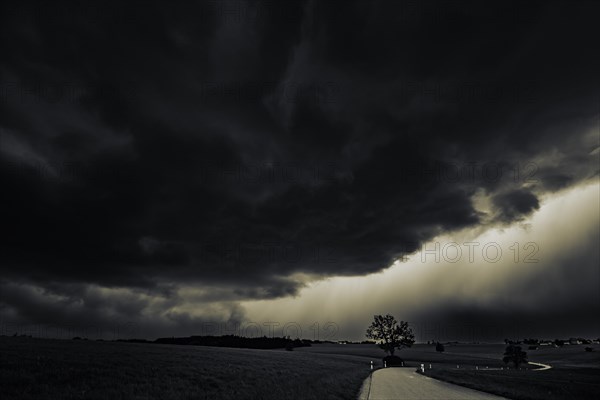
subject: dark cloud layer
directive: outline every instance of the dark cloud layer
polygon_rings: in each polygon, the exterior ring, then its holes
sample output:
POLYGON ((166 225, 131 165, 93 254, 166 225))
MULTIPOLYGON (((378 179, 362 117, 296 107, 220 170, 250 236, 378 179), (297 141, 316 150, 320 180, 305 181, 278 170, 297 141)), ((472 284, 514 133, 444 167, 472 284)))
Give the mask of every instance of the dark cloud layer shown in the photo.
POLYGON ((493 197, 493 203, 499 210, 499 218, 508 221, 513 221, 522 216, 526 215, 539 208, 539 202, 537 197, 532 193, 528 191, 519 189, 505 193, 501 193, 493 197))
MULTIPOLYGON (((539 208, 538 196, 597 176, 598 82, 597 2, 503 2, 482 5, 478 2, 314 1, 261 2, 245 1, 163 3, 157 0, 148 2, 107 2, 91 5, 73 2, 47 4, 4 2, 1 13, 0 181, 2 302, 18 316, 31 309, 22 290, 29 284, 42 288, 55 287, 68 302, 87 298, 83 292, 68 293, 67 287, 83 291, 95 286, 162 293, 166 286, 182 283, 227 289, 219 294, 225 301, 295 295, 310 276, 361 275, 378 271, 436 234, 490 221, 472 202, 476 192, 490 196, 499 216, 493 221, 510 223, 539 208)), ((118 311, 123 317, 153 308, 141 303, 138 309, 118 311)), ((233 305, 223 313, 225 319, 240 313, 233 305)), ((119 304, 115 296, 97 302, 119 304)), ((46 316, 60 312, 43 309, 46 316)))

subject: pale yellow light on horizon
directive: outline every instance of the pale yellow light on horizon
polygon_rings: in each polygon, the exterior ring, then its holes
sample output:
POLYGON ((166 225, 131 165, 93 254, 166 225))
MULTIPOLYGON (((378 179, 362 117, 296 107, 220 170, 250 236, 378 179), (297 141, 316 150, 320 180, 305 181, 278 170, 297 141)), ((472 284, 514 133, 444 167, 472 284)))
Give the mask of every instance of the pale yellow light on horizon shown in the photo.
MULTIPOLYGON (((402 315, 418 316, 418 311, 448 302, 470 304, 476 304, 483 307, 501 307, 518 301, 525 307, 529 304, 538 307, 535 303, 537 296, 547 296, 546 291, 555 290, 557 296, 565 295, 560 292, 560 282, 546 281, 541 287, 533 288, 517 300, 503 294, 509 284, 513 286, 515 277, 522 280, 532 276, 541 276, 556 269, 554 262, 563 256, 587 245, 593 232, 598 230, 600 218, 600 187, 597 179, 584 184, 542 197, 540 208, 527 219, 505 227, 491 226, 482 232, 481 228, 469 229, 438 236, 423 246, 427 249, 434 249, 437 241, 441 246, 453 242, 459 243, 463 251, 461 259, 456 263, 446 262, 442 257, 440 262, 435 262, 433 255, 426 255, 424 263, 420 251, 409 256, 405 262, 398 262, 381 272, 359 277, 334 277, 309 283, 296 297, 241 302, 250 321, 281 321, 281 325, 294 321, 305 327, 313 323, 339 322, 340 327, 368 320, 373 314, 392 313, 403 319, 402 315), (496 263, 483 260, 481 250, 484 244, 494 242, 502 249, 502 256, 496 263), (465 242, 477 242, 481 244, 475 248, 475 263, 468 262, 467 247, 461 246, 465 242), (510 249, 515 243, 519 245, 518 263, 514 261, 515 251, 510 249), (525 263, 524 259, 529 253, 530 261, 537 259, 538 263, 525 263), (523 246, 533 242, 526 251, 523 246)), ((490 247, 489 253, 493 259, 494 253, 490 247)), ((455 253, 448 253, 451 258, 455 253)))

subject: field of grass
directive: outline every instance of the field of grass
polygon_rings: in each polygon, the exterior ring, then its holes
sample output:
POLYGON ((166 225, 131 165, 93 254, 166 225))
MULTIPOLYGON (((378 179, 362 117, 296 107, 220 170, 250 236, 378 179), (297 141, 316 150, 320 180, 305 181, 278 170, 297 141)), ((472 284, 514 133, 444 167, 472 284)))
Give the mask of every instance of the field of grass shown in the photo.
MULTIPOLYGON (((212 399, 320 399, 355 399, 364 378, 368 377, 370 361, 380 368, 383 351, 374 345, 319 344, 290 351, 278 350, 260 350, 170 345, 0 337, 0 398, 5 399, 212 399)), ((423 362, 426 366, 425 374, 434 378, 519 400, 583 399, 596 398, 600 392, 600 345, 593 345, 595 352, 584 352, 584 345, 559 348, 545 347, 528 351, 530 361, 550 364, 554 368, 546 371, 491 369, 505 366, 500 360, 505 347, 501 344, 447 345, 445 353, 437 353, 432 345, 417 345, 395 353, 405 360, 405 367, 415 368, 423 362)))
POLYGON ((0 337, 0 396, 3 400, 20 399, 44 400, 83 399, 212 399, 266 399, 355 399, 363 380, 371 373, 364 359, 355 355, 303 353, 298 351, 262 350, 147 344, 0 337))
MULTIPOLYGON (((460 370, 448 368, 437 368, 425 371, 425 374, 434 378, 507 397, 516 400, 569 400, 598 398, 600 391, 600 345, 581 345, 565 346, 561 348, 547 347, 540 347, 536 350, 527 350, 529 361, 552 365, 552 369, 543 371, 525 370, 504 370, 498 371, 472 370, 460 370), (594 347, 594 352, 584 352, 585 347, 594 347)), ((483 354, 486 350, 485 345, 480 345, 479 354, 483 354)), ((471 353, 476 353, 476 349, 468 349, 471 353)))
POLYGON ((600 392, 600 385, 599 380, 600 370, 591 368, 559 368, 542 371, 518 370, 485 371, 437 369, 426 370, 425 375, 448 382, 499 395, 515 400, 567 400, 599 398, 600 392))
MULTIPOLYGON (((469 368, 477 366, 482 367, 506 367, 501 358, 507 345, 501 344, 462 344, 446 345, 443 353, 436 352, 433 345, 416 344, 412 347, 398 351, 394 353, 404 359, 409 366, 416 366, 421 363, 436 365, 441 368, 451 367, 455 369, 457 364, 462 367, 469 368)), ((555 367, 579 367, 600 368, 600 345, 594 344, 592 345, 585 345, 565 346, 561 348, 547 347, 540 347, 536 350, 528 350, 526 346, 522 346, 527 353, 530 361, 549 364, 555 367), (594 348, 593 352, 585 352, 584 348, 588 346, 594 348)), ((323 354, 351 355, 366 358, 380 364, 385 353, 375 345, 364 345, 318 344, 311 347, 295 349, 300 352, 323 354)), ((529 366, 533 369, 537 369, 537 366, 529 366)))
MULTIPOLYGON (((529 350, 524 346, 530 361, 552 365, 552 369, 536 372, 537 366, 523 366, 524 370, 507 369, 501 358, 506 346, 502 344, 457 344, 447 345, 445 353, 437 353, 432 345, 415 345, 411 348, 398 351, 396 354, 405 360, 405 367, 416 368, 422 363, 426 365, 425 375, 452 383, 518 400, 569 400, 599 398, 600 391, 600 344, 565 346, 561 348, 547 347, 540 347, 536 350, 529 350), (594 348, 594 352, 585 352, 584 348, 588 346, 594 348), (504 370, 494 370, 502 366, 504 370)), ((350 345, 324 344, 298 350, 302 352, 324 354, 349 354, 371 360, 380 365, 384 353, 375 345, 350 345)))
MULTIPOLYGON (((402 349, 394 354, 404 359, 406 367, 418 367, 421 363, 430 364, 438 368, 455 368, 458 364, 461 368, 490 367, 503 367, 504 365, 501 360, 505 345, 448 345, 444 353, 435 352, 435 346, 431 345, 416 344, 410 348, 402 349)), ((372 345, 353 344, 349 345, 333 344, 321 344, 296 350, 300 352, 319 354, 337 354, 352 355, 374 361, 377 366, 381 366, 382 358, 386 355, 378 346, 372 345)))

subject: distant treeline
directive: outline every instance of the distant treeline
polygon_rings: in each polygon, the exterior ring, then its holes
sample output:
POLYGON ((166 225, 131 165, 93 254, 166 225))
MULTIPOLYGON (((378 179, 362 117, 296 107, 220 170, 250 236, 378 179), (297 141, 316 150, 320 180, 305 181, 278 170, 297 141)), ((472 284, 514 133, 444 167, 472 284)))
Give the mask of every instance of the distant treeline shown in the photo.
POLYGON ((505 343, 514 345, 523 344, 534 346, 542 345, 553 345, 558 347, 562 347, 564 345, 574 345, 585 344, 600 343, 600 338, 596 339, 588 339, 580 337, 576 338, 572 337, 568 339, 560 339, 548 340, 532 338, 526 338, 522 340, 515 340, 505 339, 505 343))
POLYGON ((178 337, 159 338, 153 341, 149 341, 142 339, 122 339, 116 340, 122 342, 147 343, 165 344, 186 345, 205 346, 224 347, 239 348, 262 349, 277 349, 284 348, 290 350, 297 347, 309 347, 313 341, 300 339, 292 339, 288 337, 247 337, 232 335, 225 335, 223 336, 200 336, 178 337))

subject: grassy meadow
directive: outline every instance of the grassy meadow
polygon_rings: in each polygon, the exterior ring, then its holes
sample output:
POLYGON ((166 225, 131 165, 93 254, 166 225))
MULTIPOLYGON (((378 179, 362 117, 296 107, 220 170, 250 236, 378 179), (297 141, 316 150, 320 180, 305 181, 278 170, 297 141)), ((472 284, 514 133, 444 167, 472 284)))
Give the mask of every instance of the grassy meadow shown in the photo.
MULTIPOLYGON (((152 344, 0 337, 0 386, 2 399, 57 399, 237 399, 319 399, 355 399, 363 381, 368 376, 370 361, 379 369, 384 352, 375 345, 341 344, 318 344, 289 351, 281 350, 260 350, 152 344)), ((551 370, 535 371, 533 366, 523 370, 495 369, 506 366, 501 360, 505 344, 466 344, 446 345, 445 353, 437 353, 434 346, 420 344, 396 353, 405 360, 405 367, 416 368, 424 362, 427 376, 518 400, 587 399, 596 397, 600 392, 600 345, 593 345, 595 352, 584 352, 586 345, 568 346, 561 348, 541 347, 537 350, 527 350, 530 361, 553 365, 551 370)))
POLYGON ((315 399, 355 399, 361 386, 370 371, 364 359, 353 355, 318 354, 279 350, 260 350, 130 343, 0 337, 0 396, 3 400, 22 399, 40 400, 85 399, 189 399, 202 400, 237 399, 315 399))
POLYGON ((510 399, 519 400, 560 400, 590 399, 597 398, 600 393, 600 385, 599 381, 600 369, 582 368, 557 368, 543 371, 525 370, 478 371, 470 370, 463 371, 444 369, 426 370, 425 375, 441 380, 483 391, 503 396, 510 399))
POLYGON ((540 347, 536 350, 527 350, 527 346, 523 346, 528 354, 529 361, 552 365, 552 369, 542 371, 528 370, 473 370, 461 371, 449 368, 439 368, 426 370, 425 374, 434 378, 507 397, 516 400, 568 400, 597 398, 600 394, 600 344, 591 345, 568 345, 561 348, 547 347, 540 347), (584 347, 594 347, 594 352, 585 352, 584 347))

